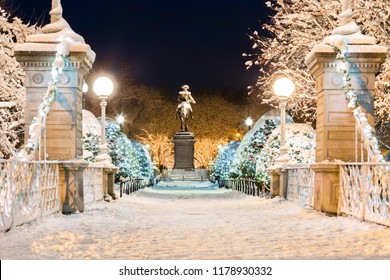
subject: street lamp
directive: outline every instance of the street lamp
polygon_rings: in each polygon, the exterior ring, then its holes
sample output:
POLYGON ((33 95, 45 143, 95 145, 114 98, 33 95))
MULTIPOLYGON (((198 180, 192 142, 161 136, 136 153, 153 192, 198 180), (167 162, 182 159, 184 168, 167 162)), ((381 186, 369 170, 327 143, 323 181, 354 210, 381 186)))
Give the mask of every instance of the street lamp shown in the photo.
POLYGON ((116 121, 120 124, 119 125, 123 124, 125 120, 123 116, 121 115, 119 115, 116 120, 118 120, 116 121))
POLYGON ((105 133, 105 128, 106 118, 105 116, 108 96, 113 92, 113 82, 109 78, 105 77, 101 77, 96 79, 93 85, 93 89, 96 94, 100 99, 101 113, 101 144, 99 148, 100 154, 96 158, 97 161, 104 161, 106 160, 111 161, 111 159, 107 153, 108 152, 108 148, 106 144, 105 133))
POLYGON ((279 101, 280 112, 281 124, 281 130, 280 153, 280 157, 277 159, 282 163, 287 163, 290 159, 287 153, 287 149, 285 141, 285 118, 286 118, 285 114, 287 99, 291 96, 295 89, 295 85, 293 83, 289 78, 285 77, 280 77, 274 82, 273 86, 273 90, 275 94, 279 101))
POLYGON ((245 120, 245 125, 246 123, 248 129, 249 131, 252 127, 253 123, 253 121, 251 117, 249 117, 245 120))

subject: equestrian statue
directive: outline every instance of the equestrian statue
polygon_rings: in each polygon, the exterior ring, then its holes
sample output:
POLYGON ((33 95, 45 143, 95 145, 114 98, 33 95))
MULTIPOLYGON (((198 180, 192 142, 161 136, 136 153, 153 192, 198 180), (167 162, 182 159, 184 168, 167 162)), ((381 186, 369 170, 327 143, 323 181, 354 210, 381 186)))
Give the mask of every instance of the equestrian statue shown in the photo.
POLYGON ((196 103, 192 96, 190 91, 188 91, 189 87, 188 85, 183 85, 182 88, 184 90, 179 92, 178 101, 179 102, 178 106, 176 110, 176 118, 180 118, 181 125, 180 127, 182 132, 187 131, 188 131, 188 119, 191 118, 193 119, 192 108, 191 103, 196 103))

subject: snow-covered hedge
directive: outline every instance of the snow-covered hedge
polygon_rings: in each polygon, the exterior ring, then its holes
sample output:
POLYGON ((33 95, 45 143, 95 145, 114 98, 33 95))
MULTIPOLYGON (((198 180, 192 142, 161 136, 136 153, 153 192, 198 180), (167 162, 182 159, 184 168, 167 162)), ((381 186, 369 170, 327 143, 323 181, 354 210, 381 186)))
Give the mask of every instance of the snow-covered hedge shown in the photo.
MULTIPOLYGON (((295 164, 307 164, 315 161, 315 148, 316 144, 315 139, 315 132, 309 124, 301 124, 291 123, 285 125, 286 147, 287 145, 288 150, 287 152, 291 158, 290 163, 295 164)), ((280 156, 280 125, 272 132, 264 146, 264 147, 256 158, 256 178, 269 186, 270 178, 266 169, 274 165, 275 161, 280 156)))
MULTIPOLYGON (((115 122, 108 119, 106 126, 106 142, 109 149, 109 154, 112 160, 112 163, 120 169, 116 174, 117 180, 120 176, 127 177, 134 177, 147 179, 153 177, 153 168, 149 153, 143 145, 137 141, 128 139, 126 135, 121 130, 120 126, 115 122)), ((95 162, 95 158, 99 154, 100 134, 100 125, 92 113, 84 110, 83 115, 84 117, 83 122, 84 134, 83 138, 84 150, 84 159, 91 162, 95 162)))
POLYGON ((225 179, 229 178, 230 168, 231 163, 238 147, 240 143, 240 141, 233 141, 228 144, 220 148, 213 167, 212 174, 215 179, 225 179))

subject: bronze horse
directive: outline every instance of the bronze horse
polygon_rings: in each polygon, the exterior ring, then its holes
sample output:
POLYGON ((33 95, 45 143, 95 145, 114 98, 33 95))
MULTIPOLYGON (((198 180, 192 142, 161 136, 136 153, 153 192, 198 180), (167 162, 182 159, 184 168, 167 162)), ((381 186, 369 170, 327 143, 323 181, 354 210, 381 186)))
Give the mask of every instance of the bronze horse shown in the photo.
POLYGON ((181 131, 188 131, 188 119, 193 117, 190 103, 187 101, 182 101, 176 110, 176 118, 180 117, 181 127, 180 125, 181 131))

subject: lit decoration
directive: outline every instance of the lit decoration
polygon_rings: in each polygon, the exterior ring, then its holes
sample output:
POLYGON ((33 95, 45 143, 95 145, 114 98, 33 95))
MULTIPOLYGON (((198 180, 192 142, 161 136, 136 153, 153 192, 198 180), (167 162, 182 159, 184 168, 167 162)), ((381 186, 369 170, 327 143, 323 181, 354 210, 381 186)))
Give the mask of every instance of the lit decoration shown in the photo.
POLYGON ((350 71, 350 67, 348 62, 345 56, 345 51, 341 51, 338 47, 332 46, 335 52, 337 53, 336 58, 339 62, 338 61, 337 69, 343 76, 344 87, 346 98, 348 101, 348 108, 352 110, 359 130, 360 130, 363 142, 368 152, 369 160, 374 161, 385 162, 384 158, 379 149, 379 142, 375 135, 375 130, 369 123, 365 112, 362 111, 359 105, 357 93, 353 89, 351 82, 350 71))

